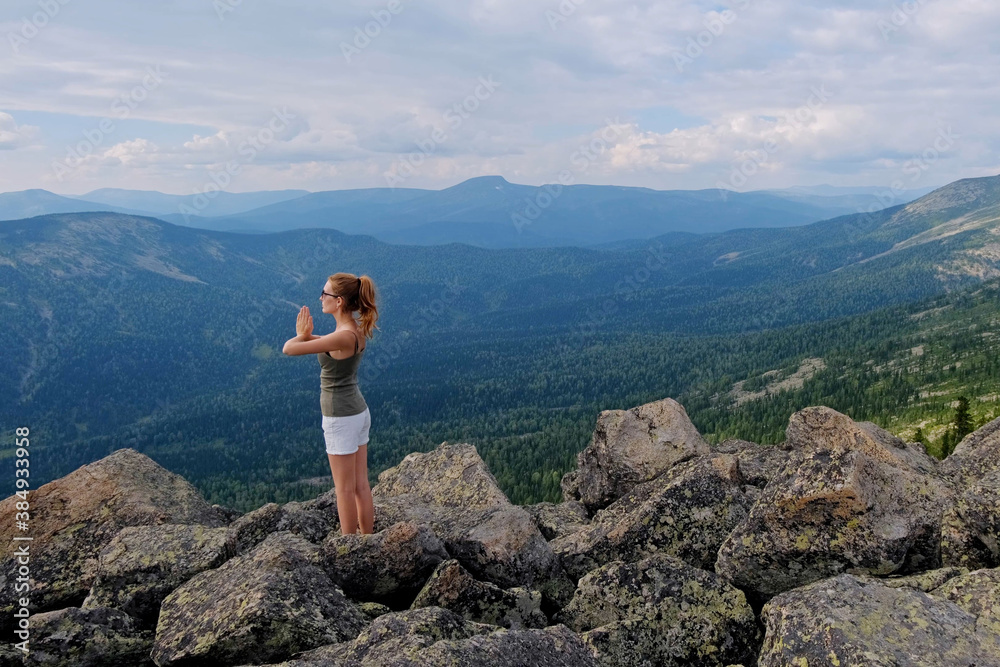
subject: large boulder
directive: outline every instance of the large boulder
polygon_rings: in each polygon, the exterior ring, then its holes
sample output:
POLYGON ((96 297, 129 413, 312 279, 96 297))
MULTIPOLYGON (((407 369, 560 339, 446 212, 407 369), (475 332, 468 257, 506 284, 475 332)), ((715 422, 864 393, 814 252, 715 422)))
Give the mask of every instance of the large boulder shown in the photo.
POLYGON ((423 503, 441 506, 480 508, 507 506, 511 504, 473 445, 469 444, 449 445, 446 441, 430 452, 408 454, 398 465, 379 474, 378 482, 372 489, 373 498, 382 499, 404 495, 417 499, 423 503))
POLYGON ((654 478, 676 464, 699 455, 708 454, 711 450, 688 417, 683 407, 673 399, 668 398, 626 410, 606 410, 599 414, 591 442, 577 457, 577 469, 569 472, 562 479, 563 496, 565 501, 577 500, 583 503, 590 513, 607 506, 637 485, 654 478))
POLYGON ((368 620, 331 580, 319 565, 319 547, 287 531, 271 534, 249 553, 231 559, 216 569, 200 573, 172 592, 162 603, 152 655, 157 665, 182 664, 211 664, 226 665, 283 659, 298 651, 355 638, 368 620))
POLYGON ((678 464, 652 480, 639 484, 609 506, 597 512, 588 526, 550 542, 570 577, 578 579, 592 569, 615 560, 633 562, 658 552, 676 556, 696 567, 713 570, 720 546, 732 530, 747 518, 752 502, 744 492, 743 481, 736 458, 729 454, 700 457, 678 464))
POLYGON ((975 569, 1000 567, 1000 417, 965 437, 939 467, 956 489, 956 499, 945 510, 942 542, 942 557, 945 564, 975 569))
POLYGON ((36 614, 31 617, 31 635, 28 653, 24 656, 23 665, 54 667, 155 667, 149 655, 153 640, 153 631, 142 629, 133 618, 122 611, 103 607, 84 609, 70 607, 58 610, 36 614))
POLYGON ((786 434, 786 446, 793 449, 792 464, 767 485, 745 521, 736 527, 721 546, 715 570, 743 589, 763 598, 847 571, 877 575, 903 574, 940 567, 941 513, 954 495, 936 473, 934 461, 916 445, 910 445, 877 426, 868 422, 856 423, 846 416, 826 407, 810 407, 791 415, 786 434))
POLYGON ((520 507, 510 504, 481 508, 428 505, 409 494, 379 499, 375 505, 375 531, 381 530, 402 521, 428 524, 444 544, 448 553, 479 580, 493 583, 502 588, 523 586, 542 592, 546 614, 564 605, 572 595, 574 585, 565 573, 558 558, 527 512, 520 507))
POLYGON ((405 521, 373 534, 331 534, 322 544, 320 550, 321 563, 333 582, 354 600, 378 602, 396 610, 408 608, 437 565, 450 558, 442 542, 428 525, 405 521))
POLYGON ((302 502, 291 502, 283 504, 268 503, 233 520, 228 529, 236 544, 238 553, 245 553, 261 542, 271 533, 285 531, 291 532, 317 544, 321 543, 329 534, 340 531, 336 502, 335 489, 331 490, 313 500, 302 502))
POLYGON ((600 663, 609 667, 622 667, 650 665, 677 666, 722 666, 752 660, 759 642, 759 632, 755 616, 743 593, 709 572, 695 568, 672 556, 658 554, 634 563, 615 561, 591 572, 581 579, 571 603, 554 618, 580 633, 583 640, 596 654, 600 663))
POLYGON ((889 587, 874 579, 861 580, 847 573, 777 595, 763 607, 761 616, 766 625, 765 639, 758 663, 758 667, 784 667, 788 665, 807 665, 811 667, 830 667, 852 665, 887 667, 910 665, 950 667, 980 667, 1000 664, 1000 633, 977 625, 977 617, 951 601, 907 587, 889 587))
POLYGON ((236 554, 236 543, 226 528, 209 528, 199 525, 177 525, 168 524, 159 526, 136 526, 123 529, 100 554, 97 575, 89 594, 81 606, 86 609, 104 607, 119 609, 139 620, 144 627, 155 627, 159 614, 161 602, 170 592, 198 573, 215 568, 236 554))
MULTIPOLYGON (((190 483, 134 449, 122 449, 34 490, 31 495, 30 548, 30 610, 34 612, 80 605, 88 594, 98 573, 100 554, 125 527, 170 524, 198 524, 211 528, 225 527, 227 519, 209 504, 190 483)), ((9 621, 17 600, 13 579, 16 575, 18 549, 29 543, 14 541, 15 535, 22 535, 14 518, 20 497, 14 495, 0 502, 0 613, 9 621)))
POLYGON ((325 646, 298 655, 276 667, 313 667, 317 665, 336 667, 480 667, 486 665, 501 667, 597 667, 594 657, 577 635, 562 624, 541 629, 510 630, 470 621, 447 609, 433 606, 387 614, 376 619, 352 641, 325 646))
POLYGON ((1000 637, 1000 568, 978 570, 950 578, 939 587, 931 590, 932 594, 953 602, 965 611, 977 617, 977 628, 991 634, 995 637, 1000 637))
POLYGON ((470 620, 514 629, 533 628, 545 628, 548 620, 540 608, 541 594, 521 587, 503 589, 493 584, 476 580, 456 559, 442 562, 435 570, 412 604, 412 608, 435 606, 451 610, 470 620))
POLYGON ((741 474, 746 484, 756 487, 762 488, 781 472, 789 460, 789 452, 782 447, 767 445, 760 445, 749 441, 738 439, 728 439, 711 448, 713 452, 733 455, 738 461, 741 474))

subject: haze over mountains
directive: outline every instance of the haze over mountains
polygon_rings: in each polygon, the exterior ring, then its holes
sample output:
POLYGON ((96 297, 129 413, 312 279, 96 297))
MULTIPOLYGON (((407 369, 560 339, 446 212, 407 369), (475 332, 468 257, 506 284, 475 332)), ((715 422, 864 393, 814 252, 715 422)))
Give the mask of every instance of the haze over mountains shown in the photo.
POLYGON ((652 238, 669 232, 708 233, 740 228, 797 226, 849 213, 910 201, 930 189, 908 191, 880 201, 878 188, 794 188, 789 190, 740 193, 726 190, 661 191, 645 188, 584 185, 529 186, 513 184, 498 176, 474 178, 441 191, 400 188, 379 188, 308 193, 298 190, 182 196, 153 192, 106 189, 67 198, 41 190, 0 194, 0 219, 19 219, 44 214, 103 210, 156 217, 180 225, 223 231, 261 233, 306 228, 332 228, 350 234, 368 234, 391 244, 436 245, 456 242, 490 248, 521 247, 589 246, 652 238))

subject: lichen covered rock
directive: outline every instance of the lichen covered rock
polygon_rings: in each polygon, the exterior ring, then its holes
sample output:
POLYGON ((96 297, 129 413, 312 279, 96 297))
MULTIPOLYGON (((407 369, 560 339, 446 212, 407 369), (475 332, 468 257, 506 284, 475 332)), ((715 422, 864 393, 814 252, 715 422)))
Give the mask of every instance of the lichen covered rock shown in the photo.
POLYGON ((759 667, 785 667, 789 665, 807 665, 813 667, 860 665, 879 667, 915 666, 968 667, 1000 664, 1000 634, 977 627, 977 618, 950 601, 907 587, 891 588, 874 579, 862 581, 848 573, 777 595, 765 605, 761 614, 766 626, 765 640, 758 663, 759 667))
POLYGON ((563 498, 567 501, 578 500, 584 504, 590 513, 607 506, 638 484, 654 478, 676 464, 698 455, 708 454, 711 450, 688 417, 683 407, 673 399, 668 398, 626 410, 606 410, 599 414, 590 445, 577 456, 577 469, 569 472, 562 479, 563 498))
POLYGON ((601 665, 625 667, 652 664, 670 666, 723 666, 751 659, 759 642, 759 633, 755 616, 743 593, 709 572, 695 568, 672 556, 661 554, 633 563, 615 561, 589 573, 581 579, 571 603, 554 618, 581 634, 582 640, 596 652, 601 665))
POLYGON ((715 570, 743 589, 766 597, 847 571, 876 575, 905 574, 941 567, 940 544, 943 509, 954 495, 936 473, 933 459, 872 423, 857 423, 830 408, 814 407, 793 414, 786 432, 788 445, 798 450, 799 466, 789 466, 765 488, 746 520, 731 533, 720 548, 715 570))
MULTIPOLYGON (((139 452, 126 447, 34 490, 31 495, 30 610, 36 611, 81 605, 97 575, 99 554, 124 527, 169 524, 198 524, 212 528, 225 526, 228 520, 209 505, 192 485, 180 476, 170 472, 139 452)), ((0 501, 0 611, 9 619, 17 601, 13 580, 16 570, 16 549, 24 544, 15 542, 17 505, 22 499, 15 495, 0 501)))
POLYGON ((428 453, 410 453, 396 466, 379 474, 378 482, 372 489, 373 497, 379 499, 405 495, 418 499, 423 503, 445 506, 473 508, 485 508, 511 504, 473 445, 443 443, 428 453))
POLYGON ((236 543, 226 528, 209 528, 199 525, 180 525, 167 524, 159 526, 128 527, 122 530, 101 553, 96 579, 90 593, 83 603, 82 608, 109 607, 119 609, 139 620, 144 626, 155 627, 162 600, 173 590, 196 574, 217 567, 236 554, 236 543))
POLYGON ((153 640, 153 632, 140 628, 133 618, 122 611, 103 607, 84 609, 70 607, 58 610, 36 614, 31 617, 31 635, 29 650, 21 664, 33 666, 70 667, 154 667, 149 655, 153 640))
POLYGON ((541 594, 522 587, 503 589, 491 583, 478 581, 456 560, 447 560, 437 567, 412 604, 412 608, 435 606, 451 610, 470 620, 513 629, 542 628, 548 624, 547 618, 540 608, 541 594))
POLYGON ((634 562, 655 553, 665 553, 679 557, 695 567, 713 570, 720 546, 732 530, 747 517, 752 501, 743 491, 743 481, 735 457, 727 454, 700 457, 678 464, 652 480, 640 484, 606 508, 597 512, 587 527, 550 542, 570 576, 577 580, 592 569, 615 560, 634 562))
POLYGON ((298 651, 355 638, 367 621, 366 617, 334 584, 319 565, 319 547, 289 532, 278 532, 270 535, 249 553, 233 558, 216 569, 200 573, 167 596, 162 604, 152 655, 157 666, 184 662, 225 665, 283 659, 298 651))
POLYGON ((569 501, 560 503, 542 502, 522 507, 531 515, 543 536, 550 541, 577 531, 585 527, 590 521, 588 512, 583 504, 578 501, 569 501))
POLYGON ((409 521, 397 523, 382 531, 371 534, 330 534, 320 548, 321 563, 333 582, 354 600, 379 602, 395 610, 406 609, 439 563, 450 558, 442 542, 428 525, 409 521))

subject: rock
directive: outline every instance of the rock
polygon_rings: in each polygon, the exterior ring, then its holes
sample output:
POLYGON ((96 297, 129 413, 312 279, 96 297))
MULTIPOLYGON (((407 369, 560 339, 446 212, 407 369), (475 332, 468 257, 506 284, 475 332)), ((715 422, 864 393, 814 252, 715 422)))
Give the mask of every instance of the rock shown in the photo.
POLYGON ((375 531, 399 521, 410 521, 429 524, 452 558, 456 559, 478 580, 493 583, 502 588, 524 586, 541 592, 543 596, 543 610, 549 613, 565 604, 572 595, 574 585, 562 569, 561 563, 527 512, 520 507, 510 504, 484 508, 468 508, 429 505, 410 495, 377 499, 375 506, 375 531))
POLYGON ((545 539, 550 541, 581 529, 589 523, 589 515, 584 505, 577 501, 570 501, 561 503, 541 502, 536 504, 522 506, 532 517, 545 539))
POLYGON ((282 663, 281 667, 299 667, 318 664, 351 667, 380 667, 397 664, 396 661, 421 656, 427 648, 439 641, 446 640, 465 639, 475 635, 486 635, 496 630, 495 626, 470 622, 453 612, 439 607, 427 607, 418 609, 389 613, 377 618, 350 641, 322 647, 294 656, 292 660, 282 663))
POLYGON ((481 667, 487 665, 491 667, 595 667, 599 664, 579 637, 562 624, 541 629, 517 630, 499 630, 488 635, 475 635, 465 640, 445 640, 437 642, 416 656, 387 663, 392 667, 481 667))
POLYGON ((668 398, 626 410, 606 410, 599 414, 591 442, 577 457, 577 469, 563 477, 562 486, 564 501, 578 500, 584 504, 590 513, 607 506, 638 484, 654 478, 676 464, 696 456, 710 453, 709 447, 691 422, 682 405, 668 398))
POLYGON ((578 579, 592 569, 615 560, 634 562, 655 553, 664 553, 676 556, 696 567, 713 570, 720 546, 734 528, 746 519, 753 502, 743 493, 743 484, 736 458, 728 454, 700 457, 678 464, 658 477, 638 485, 627 494, 596 514, 589 525, 578 531, 552 541, 551 545, 571 578, 578 579))
POLYGON ((929 593, 951 579, 969 573, 965 568, 946 567, 906 576, 895 576, 884 578, 875 578, 862 575, 857 577, 861 580, 873 579, 886 586, 895 588, 906 587, 929 593))
POLYGON ((965 611, 977 617, 977 628, 996 637, 1000 637, 1000 569, 983 569, 948 579, 942 586, 930 591, 934 595, 949 600, 965 611))
POLYGON ((130 616, 119 610, 100 607, 88 609, 70 607, 58 610, 36 614, 31 617, 31 635, 28 654, 24 658, 23 664, 32 666, 99 667, 154 667, 149 657, 154 635, 151 631, 143 631, 130 616))
POLYGON ((1000 470, 1000 418, 997 418, 964 437, 951 454, 940 465, 942 473, 952 478, 958 487, 963 487, 975 482, 992 473, 1000 470))
POLYGON ((382 615, 393 612, 390 607, 374 602, 359 602, 358 607, 368 620, 373 620, 382 615))
POLYGON ((152 654, 154 661, 160 666, 183 661, 210 664, 234 664, 284 659, 294 652, 354 638, 368 621, 356 605, 345 597, 318 564, 319 547, 289 532, 278 532, 270 535, 249 553, 235 557, 216 569, 200 573, 168 595, 163 601, 152 654))
POLYGON ((875 580, 862 581, 848 573, 777 595, 763 607, 761 616, 766 625, 766 635, 758 663, 759 667, 783 667, 789 665, 816 667, 857 665, 890 667, 909 665, 952 667, 968 667, 1000 664, 1000 634, 977 628, 976 617, 949 601, 909 588, 891 588, 875 580))
POLYGON ((340 531, 335 495, 331 491, 318 498, 305 502, 291 502, 281 505, 274 503, 269 503, 234 520, 229 526, 229 530, 237 544, 238 553, 245 553, 261 542, 272 532, 289 531, 319 545, 331 533, 340 531), (332 499, 326 496, 333 495, 332 499))
MULTIPOLYGON (((212 528, 225 526, 227 520, 208 504, 191 484, 133 449, 119 449, 108 456, 38 488, 31 495, 30 551, 31 603, 29 609, 33 612, 81 605, 97 575, 99 554, 124 527, 170 524, 199 524, 212 528)), ((13 578, 16 567, 16 549, 24 544, 15 542, 17 504, 21 499, 15 495, 0 501, 0 610, 5 618, 10 618, 17 601, 13 578)))
POLYGON ((439 563, 450 558, 442 542, 428 525, 409 521, 397 523, 382 531, 372 534, 332 534, 322 543, 320 551, 321 563, 333 582, 341 588, 347 596, 355 600, 379 602, 395 610, 407 608, 439 563))
POLYGON ((548 624, 548 619, 540 610, 541 594, 521 587, 503 589, 491 583, 478 581, 456 560, 443 561, 435 570, 412 604, 412 608, 436 606, 451 610, 472 621, 487 623, 512 629, 543 628, 548 624))
POLYGON ((765 487, 770 480, 777 476, 789 461, 789 453, 780 447, 763 445, 739 439, 728 439, 711 449, 716 453, 733 455, 738 460, 740 471, 745 483, 760 488, 765 487))
POLYGON ((871 423, 856 423, 840 413, 822 406, 799 411, 790 418, 786 442, 802 457, 799 466, 789 466, 765 488, 746 520, 737 526, 721 546, 715 570, 739 587, 763 598, 847 571, 875 575, 906 574, 941 567, 940 544, 943 507, 951 501, 952 493, 937 476, 932 459, 871 423))
POLYGON ((596 652, 600 664, 610 666, 673 665, 720 666, 752 659, 760 639, 756 619, 742 592, 732 587, 710 572, 694 568, 673 556, 658 554, 634 563, 613 562, 589 573, 581 579, 571 603, 556 616, 555 620, 582 634, 583 641, 596 652))
POLYGON ((403 495, 414 497, 424 503, 445 506, 473 508, 484 508, 512 505, 472 444, 442 444, 428 453, 412 453, 406 456, 400 464, 379 474, 378 482, 372 490, 373 497, 381 499, 403 495))
POLYGON ((959 489, 957 499, 944 510, 942 538, 942 560, 944 564, 974 569, 1000 567, 1000 470, 995 470, 978 479, 970 475, 959 476, 968 486, 959 489))
POLYGON ((212 504, 211 507, 219 513, 224 519, 227 524, 231 523, 244 514, 237 510, 217 504, 212 504))
POLYGON ((155 627, 162 600, 173 590, 196 574, 217 567, 236 554, 236 545, 226 528, 207 528, 201 525, 167 525, 157 526, 139 526, 123 528, 101 553, 95 582, 82 606, 86 609, 105 607, 118 609, 137 619, 145 627, 155 627))

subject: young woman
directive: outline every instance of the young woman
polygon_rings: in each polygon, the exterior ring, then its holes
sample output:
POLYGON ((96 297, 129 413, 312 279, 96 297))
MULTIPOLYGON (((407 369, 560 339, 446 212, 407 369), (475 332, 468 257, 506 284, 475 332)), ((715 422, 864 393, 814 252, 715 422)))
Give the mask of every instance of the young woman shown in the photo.
POLYGON ((343 272, 329 276, 320 296, 322 312, 333 315, 337 323, 335 331, 324 336, 313 336, 313 322, 307 306, 300 308, 296 326, 297 336, 284 343, 283 352, 291 356, 317 354, 321 368, 321 397, 322 424, 328 457, 334 482, 342 534, 373 532, 374 510, 367 468, 367 445, 371 419, 369 410, 357 384, 357 370, 367 345, 360 342, 372 338, 378 316, 374 282, 367 276, 359 277, 343 272), (355 319, 354 312, 359 312, 359 318, 355 319))

